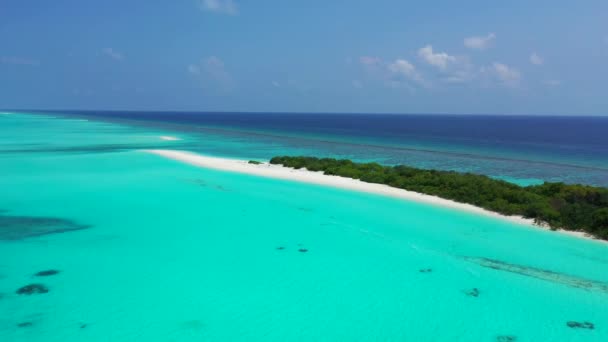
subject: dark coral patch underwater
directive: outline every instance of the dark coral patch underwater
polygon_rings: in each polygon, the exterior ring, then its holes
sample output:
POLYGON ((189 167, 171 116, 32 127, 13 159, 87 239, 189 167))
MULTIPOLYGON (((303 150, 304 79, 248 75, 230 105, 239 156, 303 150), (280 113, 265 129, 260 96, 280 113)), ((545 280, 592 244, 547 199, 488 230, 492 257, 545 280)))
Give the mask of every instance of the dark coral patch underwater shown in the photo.
POLYGON ((34 275, 38 277, 43 277, 56 275, 60 273, 60 271, 58 270, 46 270, 35 273, 37 274, 34 275))
POLYGON ((16 292, 17 294, 22 295, 42 294, 50 292, 49 291, 49 290, 45 285, 41 284, 30 284, 19 288, 16 292))
POLYGON ((592 330, 596 327, 595 326, 593 323, 585 321, 586 322, 582 322, 571 321, 567 322, 567 326, 571 328, 586 329, 592 330))
POLYGON ((56 234, 86 229, 92 226, 79 224, 71 220, 67 219, 51 217, 19 216, 0 214, 0 240, 5 240, 12 241, 52 234, 56 234))
POLYGON ((561 284, 572 287, 592 291, 598 291, 608 294, 608 283, 583 278, 553 271, 532 267, 508 263, 503 261, 486 258, 472 257, 464 257, 465 260, 486 268, 513 273, 555 283, 561 284))
POLYGON ((480 294, 480 292, 478 288, 474 288, 469 290, 464 291, 464 293, 468 296, 474 297, 478 297, 480 294))

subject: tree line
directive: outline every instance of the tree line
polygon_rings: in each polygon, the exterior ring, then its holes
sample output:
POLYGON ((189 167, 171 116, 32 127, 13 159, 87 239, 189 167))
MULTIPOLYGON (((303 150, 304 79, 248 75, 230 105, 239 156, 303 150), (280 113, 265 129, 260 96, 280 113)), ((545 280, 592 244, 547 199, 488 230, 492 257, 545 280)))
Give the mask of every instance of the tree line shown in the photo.
POLYGON ((429 170, 410 167, 404 165, 392 166, 384 166, 377 163, 357 163, 347 159, 277 156, 270 160, 270 164, 279 164, 297 169, 302 168, 312 171, 322 171, 328 175, 335 175, 352 178, 371 183, 385 184, 394 187, 440 197, 458 202, 471 204, 491 211, 506 215, 518 215, 535 220, 539 224, 547 224, 553 229, 562 229, 585 232, 597 238, 608 240, 608 188, 545 182, 544 184, 524 187, 504 181, 477 174, 449 171, 429 170))

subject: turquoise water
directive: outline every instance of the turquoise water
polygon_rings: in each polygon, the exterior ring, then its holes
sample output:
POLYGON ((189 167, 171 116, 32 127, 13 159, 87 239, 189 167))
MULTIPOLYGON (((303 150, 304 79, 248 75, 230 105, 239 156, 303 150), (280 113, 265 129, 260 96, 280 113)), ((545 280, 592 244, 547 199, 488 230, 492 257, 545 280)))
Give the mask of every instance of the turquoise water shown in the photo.
POLYGON ((198 168, 138 151, 142 148, 188 148, 201 142, 186 134, 104 123, 12 114, 0 116, 0 246, 0 341, 461 341, 497 341, 498 337, 514 336, 519 341, 608 341, 608 244, 585 240, 447 209, 368 194, 198 168), (18 295, 14 291, 33 282, 48 286, 49 293, 18 295), (594 323, 594 330, 567 327, 569 321, 594 323), (33 277, 37 271, 56 269, 61 273, 46 277, 33 277), (183 141, 162 141, 160 135, 178 135, 183 141))

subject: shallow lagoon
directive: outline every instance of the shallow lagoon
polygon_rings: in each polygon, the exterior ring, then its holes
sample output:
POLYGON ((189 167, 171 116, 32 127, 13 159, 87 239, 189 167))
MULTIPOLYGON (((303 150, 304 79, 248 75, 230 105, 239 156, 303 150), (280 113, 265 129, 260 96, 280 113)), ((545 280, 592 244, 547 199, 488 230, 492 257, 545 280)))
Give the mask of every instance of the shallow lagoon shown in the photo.
MULTIPOLYGON (((160 141, 159 136, 176 134, 108 124, 12 115, 10 133, 0 137, 0 203, 1 215, 23 225, 17 218, 51 218, 88 228, 0 241, 0 341, 199 341, 382 340, 493 341, 513 335, 519 341, 608 341, 608 293, 602 290, 608 281, 608 245, 450 210, 373 195, 197 168, 130 149, 142 146, 173 148, 193 141, 160 141), (56 151, 5 152, 25 144, 46 146, 50 143, 73 149, 56 151), (23 286, 37 283, 46 285, 50 292, 20 296, 15 292, 23 286), (120 143, 120 150, 103 151, 77 148, 120 143), (569 321, 594 323, 594 330, 567 326, 569 321), (47 277, 35 277, 36 272, 53 269, 61 272, 47 277)), ((8 125, 3 116, 0 121, 3 132, 8 125)))

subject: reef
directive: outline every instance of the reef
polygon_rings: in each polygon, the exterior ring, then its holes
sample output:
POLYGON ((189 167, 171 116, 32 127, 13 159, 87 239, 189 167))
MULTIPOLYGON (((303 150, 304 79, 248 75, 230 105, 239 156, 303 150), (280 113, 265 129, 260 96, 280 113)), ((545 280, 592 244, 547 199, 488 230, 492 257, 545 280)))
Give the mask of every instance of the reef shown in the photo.
POLYGON ((497 336, 496 339, 497 342, 512 342, 517 341, 517 337, 512 335, 499 335, 501 336, 497 336))
POLYGON ((19 288, 16 292, 17 294, 22 295, 42 294, 50 292, 49 291, 49 290, 45 285, 41 284, 30 284, 19 288))
POLYGON ((33 323, 31 322, 21 322, 23 323, 19 323, 18 322, 17 327, 22 328, 29 327, 33 326, 33 323))
POLYGON ((480 292, 478 288, 474 288, 469 290, 464 291, 464 293, 468 296, 474 297, 478 297, 480 294, 480 292))
POLYGON ((585 321, 586 322, 582 322, 570 321, 568 323, 567 321, 567 326, 571 328, 576 328, 593 330, 595 327, 593 323, 585 321))
POLYGON ((297 250, 300 251, 298 252, 304 253, 308 252, 308 249, 302 248, 301 248, 297 250))
POLYGON ((589 291, 598 291, 608 294, 608 283, 581 278, 574 276, 538 268, 507 263, 502 261, 487 258, 471 257, 464 257, 465 260, 480 265, 480 266, 496 270, 508 272, 552 282, 589 291))
POLYGON ((35 273, 37 274, 34 275, 38 277, 43 277, 56 275, 60 273, 60 271, 58 270, 46 270, 35 273))
POLYGON ((419 272, 422 273, 431 273, 432 271, 432 269, 428 268, 426 269, 420 269, 419 272))
POLYGON ((17 216, 0 214, 0 240, 18 240, 52 234, 56 234, 81 230, 89 228, 91 226, 79 224, 71 220, 61 218, 49 217, 23 216, 17 216))

